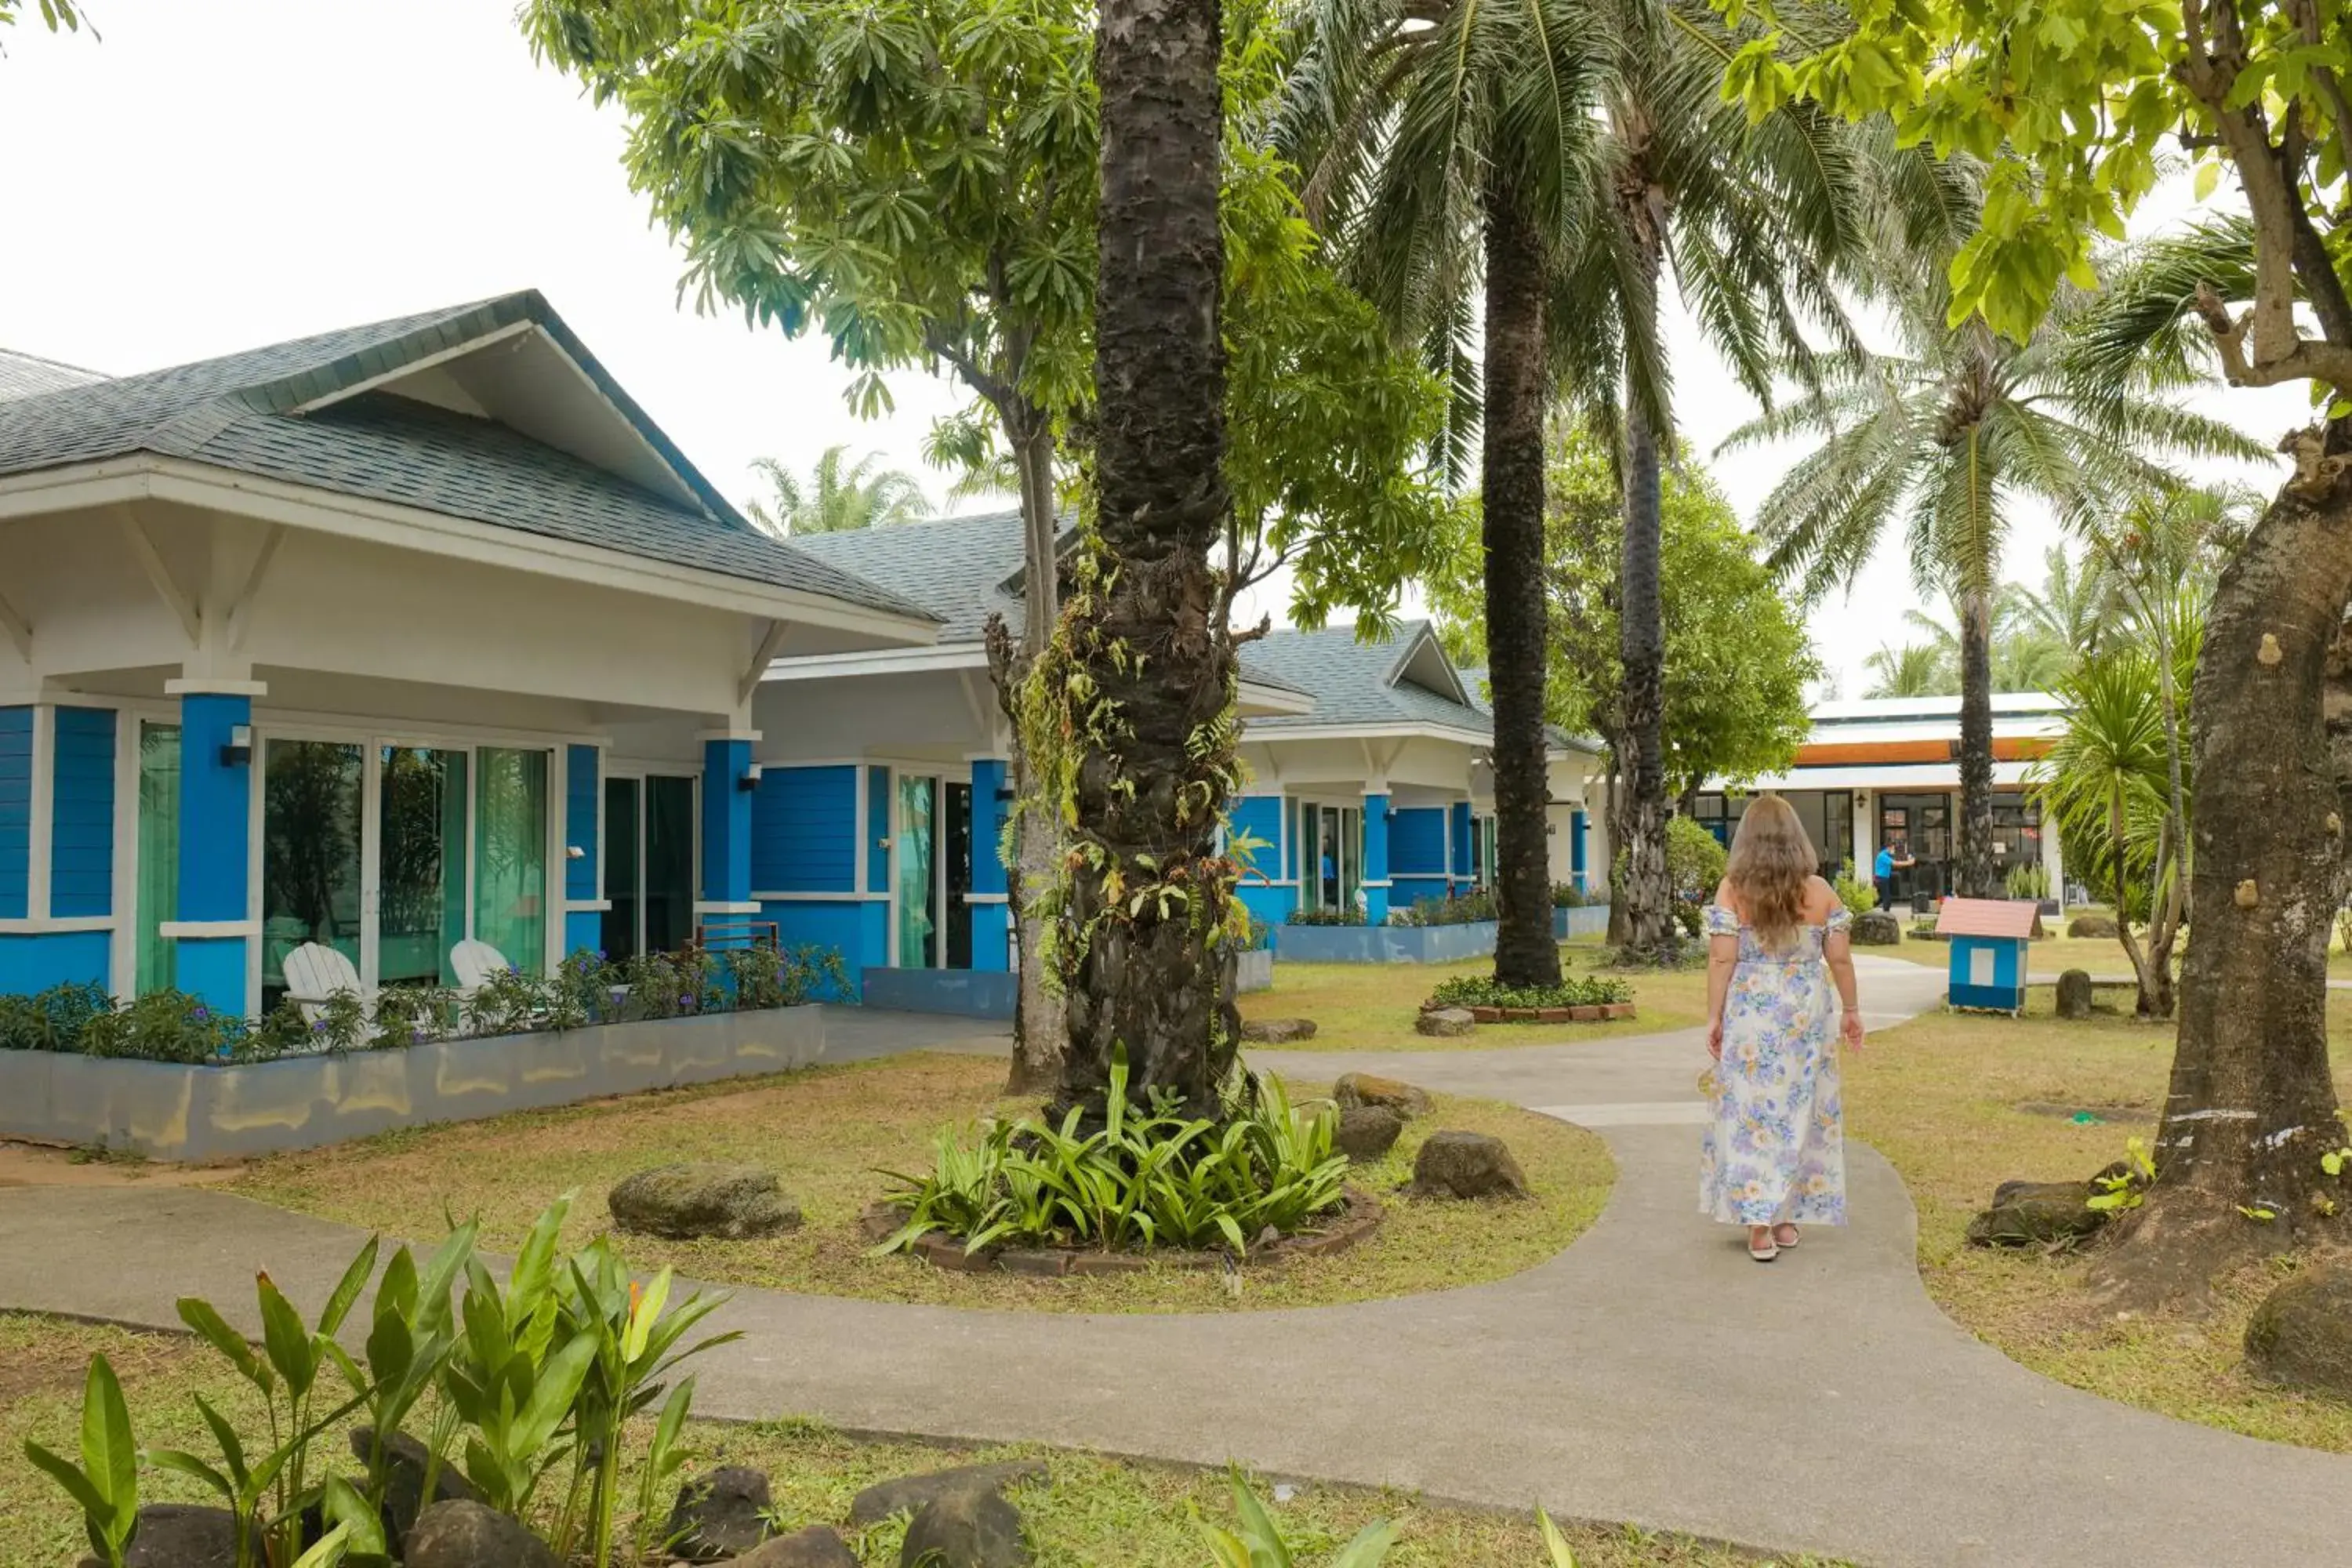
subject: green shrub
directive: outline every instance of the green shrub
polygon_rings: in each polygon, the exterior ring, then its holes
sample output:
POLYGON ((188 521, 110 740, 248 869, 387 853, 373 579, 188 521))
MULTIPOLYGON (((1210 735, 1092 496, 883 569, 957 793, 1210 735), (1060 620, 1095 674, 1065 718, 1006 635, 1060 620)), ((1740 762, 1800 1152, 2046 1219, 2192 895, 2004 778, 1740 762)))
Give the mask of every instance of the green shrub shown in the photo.
POLYGON ((1362 926, 1368 923, 1365 914, 1360 910, 1351 908, 1293 908, 1285 918, 1287 924, 1301 926, 1362 926))
POLYGON ((1222 1122, 1176 1114, 1164 1104, 1145 1110, 1129 1101, 1124 1054, 1116 1057, 1100 1125, 1089 1132, 1083 1110, 1075 1107, 1056 1124, 1026 1120, 984 1124, 978 1145, 969 1147, 951 1131, 939 1135, 932 1170, 918 1174, 883 1173, 898 1185, 885 1200, 907 1213, 907 1222, 877 1251, 902 1250, 934 1230, 961 1238, 972 1252, 994 1245, 1066 1246, 1118 1249, 1223 1247, 1242 1256, 1267 1227, 1288 1235, 1342 1202, 1348 1161, 1333 1148, 1338 1115, 1328 1103, 1308 1110, 1294 1108, 1278 1081, 1267 1076, 1247 1079, 1222 1122))
POLYGON ((2037 864, 2011 867, 2006 874, 2005 886, 2009 899, 2020 900, 2041 900, 2050 897, 2051 881, 2046 867, 2037 864))
POLYGON ((1841 903, 1852 913, 1860 914, 1877 908, 1877 896, 1874 882, 1855 877, 1853 861, 1850 859, 1842 860, 1832 879, 1832 889, 1841 903))
POLYGON ((1713 833, 1692 818, 1675 816, 1666 823, 1665 847, 1668 878, 1673 891, 1695 895, 1703 900, 1710 898, 1725 874, 1728 852, 1713 833))
POLYGON ((233 1058, 247 1032, 242 1018, 215 1014, 200 998, 174 990, 155 992, 90 1019, 81 1034, 81 1050, 93 1057, 203 1065, 233 1058))
POLYGON ((1389 924, 1403 927, 1439 927, 1496 921, 1498 913, 1494 895, 1486 889, 1473 889, 1467 892, 1439 898, 1422 899, 1391 912, 1389 924))
POLYGON ((1467 975, 1452 977, 1438 984, 1432 999, 1437 1005, 1455 1007, 1552 1008, 1627 1003, 1633 999, 1633 988, 1627 981, 1601 975, 1567 976, 1558 985, 1519 987, 1505 986, 1487 976, 1467 975))
POLYGON ((1554 883, 1552 890, 1552 902, 1555 908, 1573 909, 1585 907, 1604 901, 1590 892, 1578 881, 1571 880, 1554 883))
POLYGON ((114 1001, 107 987, 95 982, 63 983, 32 995, 17 994, 0 995, 0 1048, 75 1053, 82 1048, 82 1035, 91 1021, 113 1012, 114 1001))

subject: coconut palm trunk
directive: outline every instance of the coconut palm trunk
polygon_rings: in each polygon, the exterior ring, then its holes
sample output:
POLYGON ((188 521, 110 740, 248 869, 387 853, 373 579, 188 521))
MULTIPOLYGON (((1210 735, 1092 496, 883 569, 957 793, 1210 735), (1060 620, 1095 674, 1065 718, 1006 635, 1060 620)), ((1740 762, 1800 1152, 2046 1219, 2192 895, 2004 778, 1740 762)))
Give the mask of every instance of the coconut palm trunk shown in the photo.
POLYGON ((1961 695, 1959 755, 1961 805, 1956 871, 1957 890, 1964 897, 1990 899, 2006 896, 1994 862, 1992 798, 1991 647, 1992 595, 1978 587, 1959 596, 1961 695))
POLYGON ((2199 927, 2184 960, 2176 1053, 2156 1155, 2159 1178, 2126 1233, 2137 1244, 2108 1254, 2100 1277, 2133 1298, 2200 1291, 2212 1269, 2251 1250, 2278 1244, 2308 1224, 2321 1154, 2342 1142, 2328 1058, 2326 951, 2345 826, 2322 714, 2327 660, 2352 591, 2352 466, 2330 473, 2325 458, 2352 450, 2352 430, 2337 424, 2326 446, 2307 434, 2301 477, 2286 485, 2220 576, 2191 691, 2190 725, 2199 839, 2190 899, 2199 927), (2249 1225, 2242 1208, 2275 1215, 2273 1225, 2249 1225))
POLYGON ((1621 574, 1621 656, 1623 668, 1622 724, 1630 746, 1624 847, 1627 913, 1625 946, 1637 953, 1655 953, 1672 942, 1671 895, 1665 853, 1666 787, 1664 767, 1664 642, 1661 580, 1662 498, 1658 436, 1637 399, 1629 404, 1626 420, 1626 488, 1621 574))
POLYGON ((1223 253, 1219 226, 1221 13, 1218 0, 1100 0, 1096 51, 1102 135, 1097 328, 1098 557, 1064 616, 1073 655, 1066 699, 1080 720, 1067 937, 1078 949, 1066 1005, 1070 1043, 1061 1079, 1064 1103, 1098 1103, 1115 1053, 1125 1052, 1137 1090, 1169 1089, 1191 1113, 1214 1115, 1240 1030, 1233 998, 1232 958, 1213 941, 1231 893, 1221 879, 1215 837, 1231 783, 1230 748, 1200 744, 1231 731, 1234 688, 1234 647, 1214 616, 1219 598, 1210 552, 1223 536, 1232 502, 1223 475, 1225 363, 1219 328, 1223 253))
POLYGON ((1493 773, 1496 805, 1498 928, 1495 975, 1499 984, 1517 986, 1556 985, 1560 978, 1559 952, 1552 935, 1547 828, 1549 771, 1545 706, 1549 628, 1545 598, 1544 424, 1549 404, 1546 300, 1548 248, 1520 188, 1505 178, 1487 183, 1485 225, 1486 293, 1482 509, 1489 679, 1494 711, 1493 773))

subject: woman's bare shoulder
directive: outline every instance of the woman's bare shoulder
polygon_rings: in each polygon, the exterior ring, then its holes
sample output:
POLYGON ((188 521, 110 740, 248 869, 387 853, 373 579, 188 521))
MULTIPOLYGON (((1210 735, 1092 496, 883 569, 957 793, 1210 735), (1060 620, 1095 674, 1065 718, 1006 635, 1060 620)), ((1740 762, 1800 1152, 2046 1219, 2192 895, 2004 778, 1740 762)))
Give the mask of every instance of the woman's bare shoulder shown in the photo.
POLYGON ((1736 911, 1738 908, 1733 893, 1732 885, 1727 877, 1719 881, 1713 896, 1713 901, 1717 906, 1736 911))
POLYGON ((1805 891, 1804 907, 1808 923, 1819 924, 1839 907, 1840 901, 1832 885, 1819 875, 1808 878, 1805 891))

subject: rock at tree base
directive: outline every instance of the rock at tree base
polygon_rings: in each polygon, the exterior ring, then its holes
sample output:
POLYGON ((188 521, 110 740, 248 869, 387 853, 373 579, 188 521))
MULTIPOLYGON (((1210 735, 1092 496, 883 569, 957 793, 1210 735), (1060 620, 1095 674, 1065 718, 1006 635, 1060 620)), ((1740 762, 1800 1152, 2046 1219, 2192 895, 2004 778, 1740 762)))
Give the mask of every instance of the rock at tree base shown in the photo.
POLYGON ((1457 1037, 1469 1036, 1475 1032, 1475 1019, 1470 1010, 1460 1008, 1437 1008, 1419 1014, 1415 1026, 1416 1031, 1425 1036, 1435 1037, 1457 1037))
POLYGON ((909 1523, 901 1549, 901 1568, 1025 1568, 1031 1560, 1019 1511, 993 1489, 973 1489, 940 1496, 921 1506, 909 1523))
POLYGON ((2069 969, 2062 973, 2057 984, 2055 1008, 2058 1016, 2066 1019, 2084 1019, 2092 1016, 2094 990, 2089 973, 2082 969, 2069 969))
POLYGON ((769 1236, 797 1227, 803 1219, 799 1209, 782 1195, 776 1174, 756 1166, 698 1163, 664 1165, 631 1175, 612 1189, 607 1203, 618 1228, 675 1239, 717 1238, 733 1240, 769 1236))
POLYGON ((1433 1103, 1427 1092, 1414 1086, 1397 1080, 1370 1074, 1351 1073, 1340 1077, 1334 1085, 1333 1098, 1343 1111, 1355 1108, 1376 1105, 1390 1108, 1408 1121, 1429 1112, 1433 1103))
POLYGON ((676 1559, 696 1563, 718 1563, 749 1554, 772 1532, 766 1512, 772 1501, 768 1479, 758 1470, 741 1467, 721 1467, 682 1486, 668 1522, 669 1554, 676 1559))
MULTIPOLYGON (((236 1558, 236 1521, 227 1510, 207 1506, 152 1504, 139 1507, 134 1539, 125 1552, 126 1568, 234 1568, 236 1558)), ((100 1559, 85 1556, 79 1568, 104 1568, 100 1559)))
POLYGON ((1418 1196, 1470 1199, 1496 1195, 1527 1197, 1528 1190, 1523 1172, 1502 1140, 1490 1135, 1465 1131, 1442 1131, 1433 1133, 1417 1153, 1411 1192, 1418 1196))
POLYGON ((1968 1226, 1967 1240, 1972 1245, 1987 1247, 2015 1247, 2075 1240, 2093 1235, 2111 1218, 2107 1212, 2088 1208, 2087 1200, 2095 1194, 2089 1184, 2078 1182, 2040 1184, 2014 1181, 2002 1184, 1996 1191, 1991 1206, 1975 1217, 1968 1226))
MULTIPOLYGON (((389 1541, 397 1549, 413 1528, 424 1505, 423 1488, 429 1455, 423 1443, 404 1433, 394 1433, 388 1443, 385 1462, 386 1487, 381 1514, 389 1541)), ((446 1459, 436 1471, 433 1501, 483 1500, 480 1492, 446 1459)), ((363 1465, 370 1462, 374 1430, 364 1426, 354 1429, 348 1437, 352 1455, 363 1465)))
POLYGON ((436 1503, 421 1514, 407 1542, 404 1568, 563 1568, 552 1552, 538 1536, 511 1517, 476 1501, 457 1500, 436 1503))
POLYGON ((1392 1108, 1385 1105, 1369 1105, 1348 1108, 1340 1112, 1334 1142, 1338 1149, 1355 1161, 1371 1161, 1383 1157, 1395 1143, 1404 1126, 1404 1118, 1392 1108))
POLYGON ((2099 913, 2087 913, 2073 918, 2068 924, 2066 933, 2070 938, 2091 938, 2115 940, 2119 934, 2116 921, 2112 916, 2099 913))
POLYGON ((1049 1472, 1041 1461, 1027 1460, 965 1466, 880 1482, 858 1493, 852 1501, 849 1521, 857 1526, 872 1525, 898 1512, 914 1512, 939 1498, 980 1492, 997 1493, 1013 1484, 1045 1479, 1049 1472))
POLYGON ((1304 1017, 1244 1021, 1242 1026, 1242 1040, 1250 1043, 1280 1046, 1314 1037, 1317 1032, 1316 1022, 1304 1017))
POLYGON ((2263 1379, 2295 1388, 2352 1399, 2352 1268, 2332 1263, 2309 1266, 2280 1286, 2256 1308, 2246 1331, 2243 1347, 2249 1369, 2263 1379))
POLYGON ((858 1558, 833 1529, 820 1525, 811 1526, 791 1535, 774 1538, 745 1555, 733 1560, 736 1568, 860 1568, 858 1558))
POLYGON ((1870 910, 1854 916, 1849 929, 1850 941, 1853 944, 1873 946, 1899 944, 1903 934, 1900 921, 1891 912, 1882 910, 1870 910))

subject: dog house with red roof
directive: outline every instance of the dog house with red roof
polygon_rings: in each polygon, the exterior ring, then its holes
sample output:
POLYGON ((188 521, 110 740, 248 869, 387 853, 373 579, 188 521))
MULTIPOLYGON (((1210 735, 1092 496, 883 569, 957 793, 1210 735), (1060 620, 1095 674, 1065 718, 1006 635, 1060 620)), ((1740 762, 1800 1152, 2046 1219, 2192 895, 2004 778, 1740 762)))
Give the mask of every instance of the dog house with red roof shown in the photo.
POLYGON ((1950 946, 1948 1005, 1958 1008, 2020 1013, 2024 1009, 2028 942, 2044 934, 2035 901, 1948 898, 1940 904, 1936 931, 1950 946))

